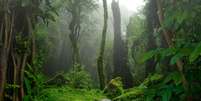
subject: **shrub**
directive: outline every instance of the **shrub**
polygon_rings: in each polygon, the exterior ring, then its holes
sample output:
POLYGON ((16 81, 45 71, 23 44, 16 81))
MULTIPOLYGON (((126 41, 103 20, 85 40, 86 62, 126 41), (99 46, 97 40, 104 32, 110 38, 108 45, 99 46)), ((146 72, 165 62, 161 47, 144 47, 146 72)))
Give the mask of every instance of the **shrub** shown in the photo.
POLYGON ((114 98, 122 94, 123 94, 124 90, 123 91, 123 86, 121 77, 115 77, 117 78, 112 79, 105 88, 104 91, 105 94, 110 98, 114 98))
POLYGON ((69 82, 70 86, 74 87, 75 88, 79 88, 83 89, 84 88, 88 89, 92 87, 92 81, 91 77, 87 71, 85 71, 83 66, 79 65, 75 65, 73 69, 71 70, 70 71, 70 72, 65 75, 66 78, 69 82))

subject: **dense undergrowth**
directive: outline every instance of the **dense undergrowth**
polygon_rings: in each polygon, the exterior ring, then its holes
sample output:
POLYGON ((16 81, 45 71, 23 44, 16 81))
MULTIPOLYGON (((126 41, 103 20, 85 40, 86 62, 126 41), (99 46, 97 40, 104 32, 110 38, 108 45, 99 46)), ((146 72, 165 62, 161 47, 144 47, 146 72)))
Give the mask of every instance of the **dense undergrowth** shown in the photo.
POLYGON ((98 101, 102 99, 106 98, 102 92, 100 90, 96 89, 90 89, 92 90, 84 89, 77 89, 66 86, 62 86, 64 87, 52 87, 42 90, 40 94, 35 100, 36 101, 98 101))

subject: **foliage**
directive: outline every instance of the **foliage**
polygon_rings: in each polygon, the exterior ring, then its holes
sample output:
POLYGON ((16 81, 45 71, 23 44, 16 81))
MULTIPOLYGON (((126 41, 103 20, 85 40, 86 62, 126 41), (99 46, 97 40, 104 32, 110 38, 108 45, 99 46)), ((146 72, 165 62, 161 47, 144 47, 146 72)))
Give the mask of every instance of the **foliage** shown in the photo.
POLYGON ((122 77, 117 77, 113 79, 108 83, 108 84, 103 91, 104 91, 104 92, 109 98, 113 98, 122 94, 123 94, 124 90, 123 88, 123 84, 121 78, 122 77))
POLYGON ((101 92, 101 91, 94 89, 90 90, 84 89, 77 89, 66 86, 60 88, 56 87, 58 88, 52 88, 44 89, 40 94, 34 101, 99 101, 101 99, 106 98, 101 92))
POLYGON ((130 17, 129 24, 127 26, 127 32, 128 52, 128 59, 129 65, 133 74, 134 80, 135 85, 137 85, 141 83, 145 77, 142 75, 145 75, 144 68, 145 70, 145 65, 140 63, 139 62, 138 58, 140 58, 140 57, 145 50, 146 47, 145 46, 146 40, 144 36, 145 36, 145 18, 143 13, 141 12, 137 13, 136 13, 130 17))
POLYGON ((65 75, 66 78, 69 82, 70 86, 72 86, 74 88, 83 88, 88 89, 92 87, 92 82, 91 77, 88 72, 85 71, 83 66, 76 64, 72 70, 70 70, 70 72, 65 75))
POLYGON ((73 12, 74 8, 77 7, 81 10, 82 10, 82 11, 81 15, 84 16, 86 16, 86 12, 87 14, 88 12, 93 11, 94 8, 97 8, 98 4, 97 6, 97 1, 93 0, 84 0, 86 1, 80 0, 72 0, 74 1, 70 0, 66 0, 66 3, 67 7, 66 7, 69 12, 73 12))
POLYGON ((16 36, 16 44, 17 48, 15 49, 18 54, 30 53, 30 49, 31 43, 29 38, 27 37, 25 37, 21 36, 21 33, 18 33, 16 36))
POLYGON ((24 98, 25 101, 29 101, 34 99, 34 97, 38 95, 41 90, 45 88, 45 86, 44 82, 46 81, 46 77, 41 70, 42 70, 45 62, 45 60, 47 57, 49 46, 48 39, 45 37, 47 37, 47 33, 44 24, 38 24, 36 27, 35 31, 34 31, 36 39, 36 43, 37 53, 32 63, 33 64, 27 64, 25 72, 24 85, 25 83, 25 90, 27 94, 24 98))
POLYGON ((194 1, 182 0, 174 2, 167 1, 163 1, 163 5, 165 6, 164 11, 165 15, 163 24, 162 24, 161 28, 157 29, 160 35, 163 29, 173 32, 173 40, 172 38, 173 43, 172 47, 168 48, 158 48, 149 52, 145 53, 141 59, 141 63, 143 63, 150 59, 154 58, 157 63, 156 67, 162 68, 163 61, 168 61, 169 63, 164 68, 172 68, 169 66, 175 67, 178 60, 183 61, 183 72, 186 78, 189 85, 188 91, 185 91, 183 87, 181 82, 182 78, 181 74, 174 70, 162 72, 164 75, 158 77, 154 74, 153 76, 149 76, 140 86, 130 89, 120 96, 115 98, 115 100, 120 99, 124 101, 130 100, 137 99, 141 101, 173 101, 177 100, 182 101, 186 99, 187 97, 191 96, 193 100, 199 100, 201 90, 200 83, 201 85, 200 74, 200 53, 201 55, 200 46, 200 28, 197 27, 201 25, 199 21, 200 11, 200 6, 199 8, 200 1, 194 1), (156 77, 156 81, 150 80, 156 77), (171 60, 167 60, 168 57, 171 60))
POLYGON ((145 101, 168 101, 173 100, 173 101, 177 100, 182 101, 184 92, 184 88, 182 87, 181 80, 181 76, 178 72, 174 72, 167 76, 166 76, 159 74, 155 74, 151 75, 147 78, 145 80, 140 86, 132 88, 128 90, 123 94, 122 95, 115 98, 113 99, 116 100, 126 101, 130 100, 145 101))

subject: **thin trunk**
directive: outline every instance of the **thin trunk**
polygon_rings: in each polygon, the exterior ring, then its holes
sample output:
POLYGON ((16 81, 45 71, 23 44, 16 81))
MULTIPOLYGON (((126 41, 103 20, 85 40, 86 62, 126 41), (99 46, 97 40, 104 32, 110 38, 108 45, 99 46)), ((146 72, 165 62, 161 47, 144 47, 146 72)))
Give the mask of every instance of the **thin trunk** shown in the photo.
POLYGON ((20 71, 20 101, 22 101, 24 96, 24 84, 23 86, 24 80, 24 73, 26 64, 27 58, 28 55, 25 53, 22 59, 20 71))
POLYGON ((7 55, 6 50, 4 47, 2 50, 1 48, 0 59, 0 101, 3 101, 4 97, 4 90, 6 82, 6 77, 7 63, 7 55))
MULTIPOLYGON (((20 71, 21 57, 17 55, 14 55, 12 52, 13 67, 14 65, 13 69, 14 67, 13 73, 14 73, 13 77, 14 76, 13 78, 15 79, 13 81, 14 85, 20 85, 19 79, 20 81, 20 71)), ((19 93, 19 88, 14 88, 13 91, 13 101, 20 101, 20 97, 18 91, 19 93)))
POLYGON ((32 48, 31 53, 31 60, 32 64, 33 64, 36 54, 36 48, 35 35, 33 32, 33 27, 32 22, 29 16, 27 16, 28 30, 29 34, 31 34, 31 46, 32 44, 31 50, 32 48))
MULTIPOLYGON (((1 36, 2 40, 1 38, 2 42, 2 46, 0 48, 1 49, 0 52, 0 101, 3 101, 4 97, 4 90, 6 82, 6 78, 8 65, 8 55, 10 50, 11 42, 12 34, 13 20, 10 15, 9 15, 6 13, 1 16, 3 20, 2 21, 1 30, 2 38, 1 36)), ((7 8, 8 6, 8 2, 5 2, 5 6, 4 4, 5 8, 3 9, 9 9, 7 8)))
POLYGON ((100 51, 99 56, 97 60, 97 65, 99 78, 100 86, 101 89, 104 89, 105 85, 105 81, 104 68, 104 53, 105 49, 106 37, 107 32, 108 20, 108 14, 107 5, 107 1, 105 0, 103 0, 104 15, 104 24, 102 33, 102 37, 100 51))

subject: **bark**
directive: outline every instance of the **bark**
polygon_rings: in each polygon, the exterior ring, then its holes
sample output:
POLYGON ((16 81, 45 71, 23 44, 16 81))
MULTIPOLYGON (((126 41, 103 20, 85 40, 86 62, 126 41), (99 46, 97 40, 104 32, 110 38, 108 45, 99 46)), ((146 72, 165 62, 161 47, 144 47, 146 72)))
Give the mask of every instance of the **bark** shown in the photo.
POLYGON ((121 36, 122 35, 121 32, 121 16, 120 12, 119 3, 118 1, 113 0, 112 5, 113 16, 114 22, 113 24, 114 28, 114 37, 113 56, 114 73, 114 77, 121 77, 125 88, 128 88, 133 86, 133 78, 129 68, 127 65, 127 52, 126 45, 123 40, 121 36))
POLYGON ((104 67, 104 54, 105 50, 106 36, 107 32, 108 20, 108 14, 107 5, 107 1, 105 0, 103 0, 104 15, 104 24, 102 33, 102 37, 100 51, 99 56, 97 60, 97 65, 99 78, 100 86, 101 89, 104 89, 105 85, 106 80, 105 82, 104 67))

